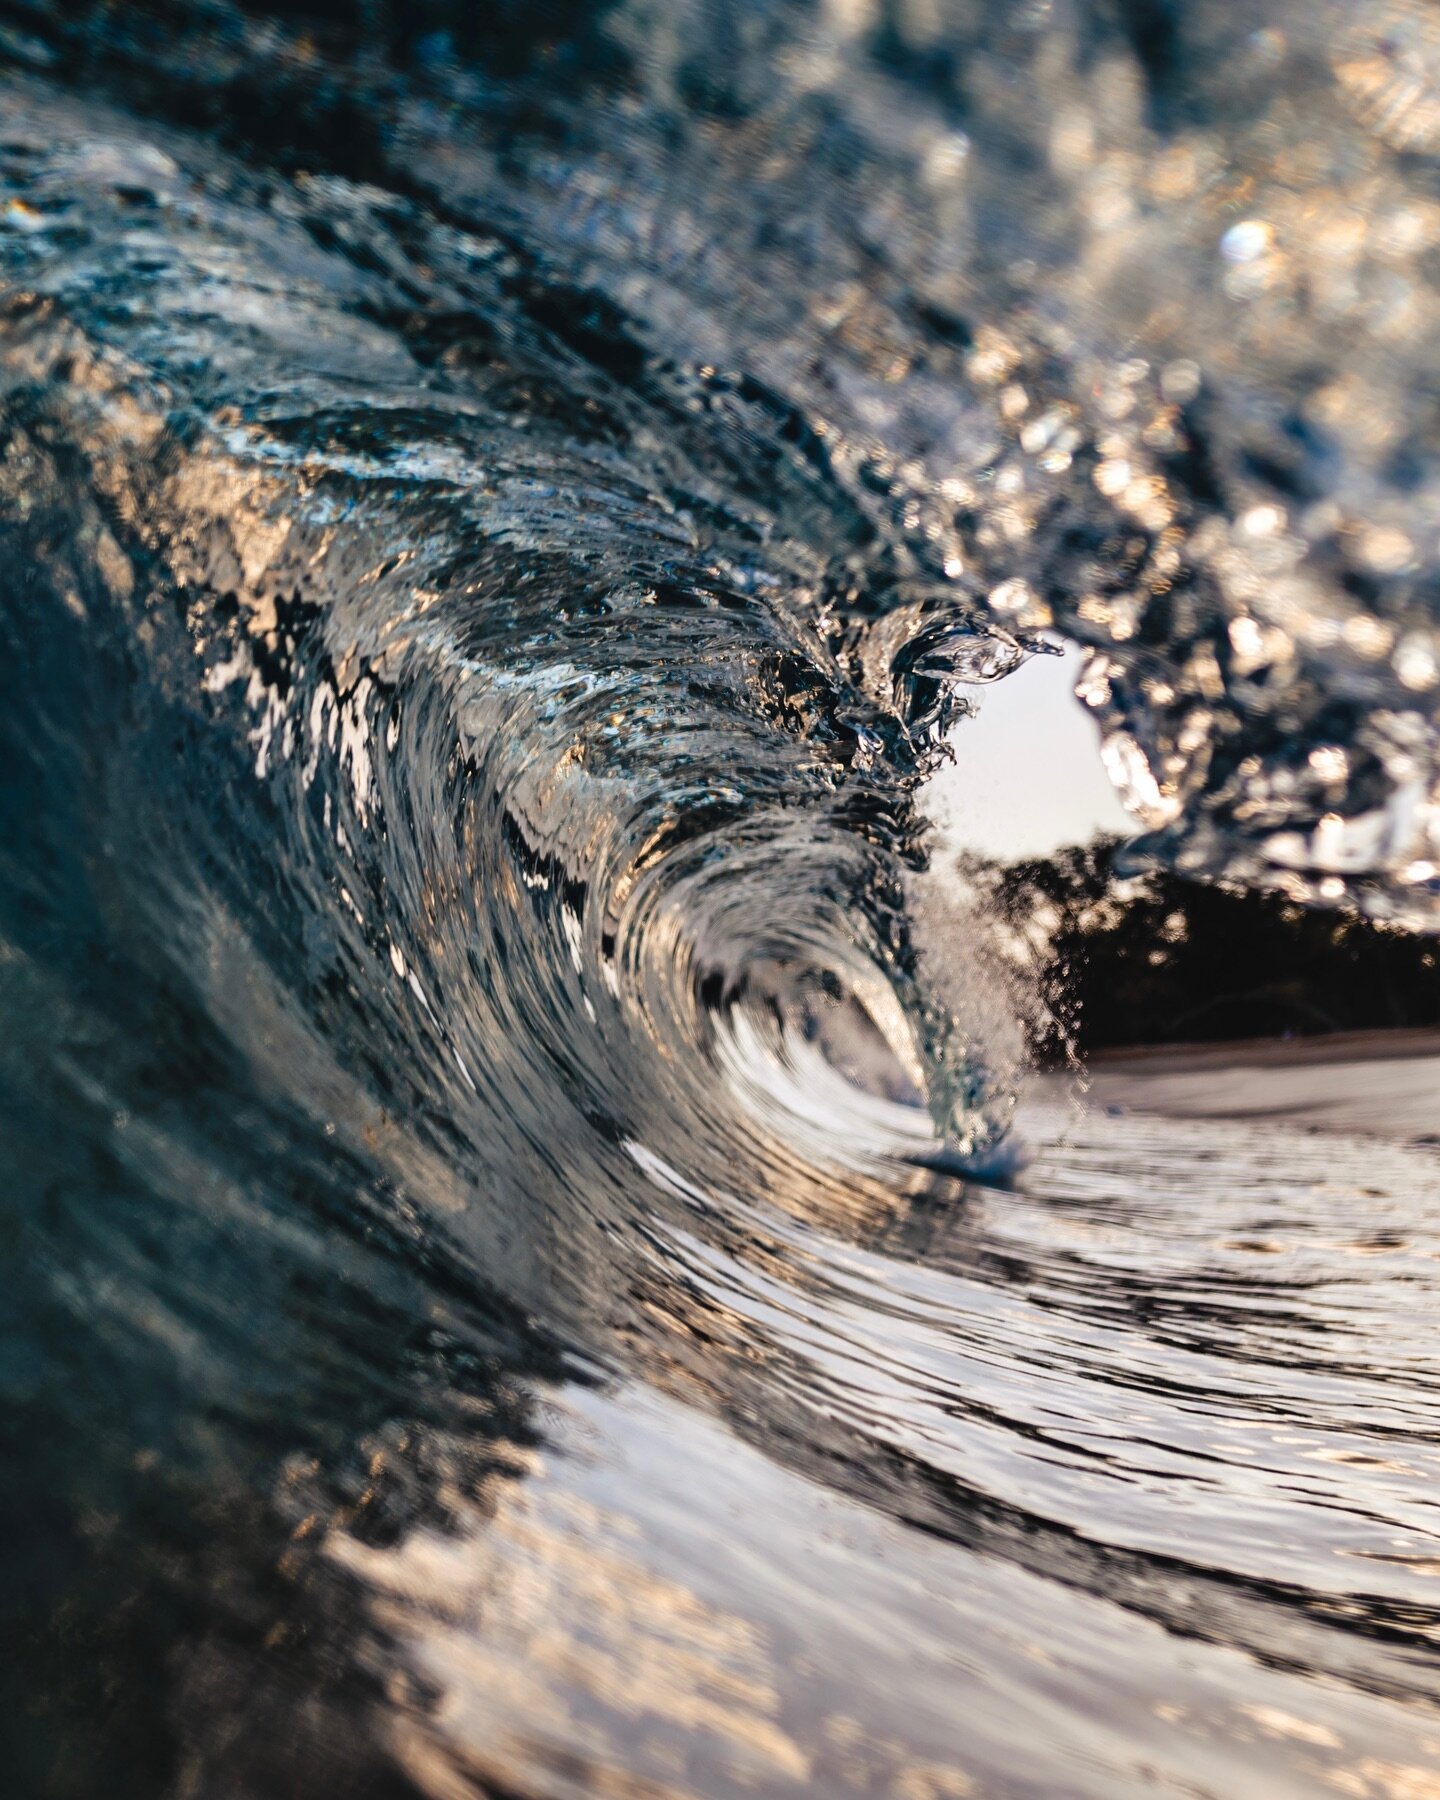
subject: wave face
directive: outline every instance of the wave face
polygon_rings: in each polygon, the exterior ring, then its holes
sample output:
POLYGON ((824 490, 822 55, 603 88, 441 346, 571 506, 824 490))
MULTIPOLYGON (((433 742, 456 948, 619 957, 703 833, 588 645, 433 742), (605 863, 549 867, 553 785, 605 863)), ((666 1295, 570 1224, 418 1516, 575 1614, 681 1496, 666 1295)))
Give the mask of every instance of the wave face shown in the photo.
POLYGON ((1436 1060, 1355 1061, 1300 1092, 1292 1070, 1150 1072, 1086 1111, 1020 1073, 1036 1002, 974 889, 936 867, 921 794, 972 702, 1056 634, 1086 648, 1080 691, 1142 836, 1129 863, 1242 883, 1424 932, 1440 924, 1440 494, 1433 470, 1440 38, 1420 5, 1219 7, 798 4, 455 8, 32 5, 0 4, 0 794, 0 1099, 11 1166, 2 1384, 11 1465, 4 1608, 23 1654, 2 1680, 25 1794, 1299 1794, 1440 1792, 1435 1597, 1436 1060))

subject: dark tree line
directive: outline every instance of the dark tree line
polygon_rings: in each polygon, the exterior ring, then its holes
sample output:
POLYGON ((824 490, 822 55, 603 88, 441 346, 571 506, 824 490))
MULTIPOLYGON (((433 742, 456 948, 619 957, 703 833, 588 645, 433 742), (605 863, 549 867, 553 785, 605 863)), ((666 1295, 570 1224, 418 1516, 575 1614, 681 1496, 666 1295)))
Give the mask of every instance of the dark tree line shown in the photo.
POLYGON ((1125 878, 1116 873, 1118 842, 1104 840, 990 872, 987 880, 1017 958, 1040 965, 1052 1019, 1039 1028, 1041 1053, 1054 1057, 1070 1042, 1082 1052, 1136 1044, 1209 1042, 1343 1031, 1440 1028, 1440 942, 1346 912, 1306 908, 1282 896, 1194 882, 1163 872, 1125 878))

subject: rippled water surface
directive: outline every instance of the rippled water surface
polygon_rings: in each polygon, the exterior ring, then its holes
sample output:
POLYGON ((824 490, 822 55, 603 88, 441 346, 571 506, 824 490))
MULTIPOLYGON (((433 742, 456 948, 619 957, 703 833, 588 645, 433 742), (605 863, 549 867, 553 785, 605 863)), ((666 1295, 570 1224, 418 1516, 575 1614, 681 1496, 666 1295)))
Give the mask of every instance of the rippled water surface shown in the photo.
MULTIPOLYGON (((5 1150, 0 1701, 16 1792, 39 1796, 894 1796, 1440 1796, 1440 1066, 1433 935, 1440 922, 1440 24, 1423 0, 1170 6, 1165 0, 793 0, 486 7, 0 2, 0 1108, 5 1150), (1236 997, 1243 946, 1222 940, 1167 1036, 1196 1039, 1203 1019, 1410 1026, 1408 1032, 1148 1051, 1073 1003, 1044 949, 1061 900, 1019 906, 997 865, 1034 849, 1093 740, 1136 834, 1088 917, 1114 929, 1132 896, 1215 882, 1308 945, 1326 908, 1352 920, 1333 959, 1236 997), (1059 648, 1073 677, 987 736, 981 691, 1059 648)), ((1158 986, 1191 928, 1180 905, 1139 960, 1158 986)))

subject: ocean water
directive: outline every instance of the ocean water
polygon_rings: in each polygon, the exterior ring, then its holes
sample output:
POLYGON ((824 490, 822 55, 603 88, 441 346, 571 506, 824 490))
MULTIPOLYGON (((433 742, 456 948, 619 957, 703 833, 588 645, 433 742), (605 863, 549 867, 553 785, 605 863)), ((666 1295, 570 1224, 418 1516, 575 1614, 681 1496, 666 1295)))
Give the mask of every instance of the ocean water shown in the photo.
POLYGON ((0 1445, 0 1709, 10 1792, 68 1800, 818 1796, 1337 1796, 1440 1796, 1440 462, 1440 21, 1422 0, 1170 5, 1164 0, 677 0, 592 6, 0 2, 0 1445))

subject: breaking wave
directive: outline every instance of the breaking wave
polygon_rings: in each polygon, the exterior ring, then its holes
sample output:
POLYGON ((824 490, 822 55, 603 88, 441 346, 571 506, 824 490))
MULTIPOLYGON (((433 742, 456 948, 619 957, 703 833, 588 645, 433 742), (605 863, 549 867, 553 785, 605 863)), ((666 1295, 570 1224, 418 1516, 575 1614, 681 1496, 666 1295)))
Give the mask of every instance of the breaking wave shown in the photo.
POLYGON ((4 6, 0 242, 0 692, 0 978, 13 1031, 0 1059, 23 1278, 8 1302, 21 1617, 47 1700, 26 1731, 38 1791, 92 1793, 119 1746, 137 1792, 264 1793, 283 1767, 305 1792, 566 1793, 1061 1791, 1018 1724, 1039 1709, 1080 1793, 1142 1781, 1136 1707, 1230 1794, 1206 1710, 1230 1660, 1255 1670, 1248 1770, 1368 1795, 1430 1755, 1433 1537, 1420 1482, 1436 1371, 1327 1286, 1351 1251, 1432 1256, 1434 1143, 1407 1121, 1317 1144, 1304 1125, 1200 1122, 1166 1090, 1169 1125, 1076 1125, 1048 1088, 1019 1139, 1012 1127, 1037 996, 996 949, 994 919, 935 859, 922 784, 963 740, 974 691, 1064 638, 1086 648, 1079 693, 1139 828, 1128 864, 1241 883, 1424 931, 1440 923, 1440 491, 1435 480, 1437 40, 1421 6, 1268 6, 1262 29, 1208 6, 877 6, 501 8, 483 31, 447 9, 4 6), (832 1502, 856 1541, 854 1613, 824 1624, 820 1572, 790 1604, 845 1650, 810 1679, 760 1542, 737 1526, 731 1622, 675 1534, 720 1532, 731 1457, 805 1557, 832 1502), (1004 1729, 946 1723, 943 1593, 975 1643, 1006 1610, 1004 1729), (1114 1736, 1086 1737, 1087 1677, 1046 1677, 1069 1631, 1117 1675, 1114 1736), (1277 1209, 1300 1208, 1321 1241, 1267 1283, 1250 1276, 1277 1209), (1172 1694, 1146 1689, 1149 1635, 1199 1646, 1172 1694), (546 1486, 542 1455, 608 1464, 602 1441, 631 1457, 546 1486), (1035 1164, 1006 1210, 974 1180, 1016 1175, 1021 1140, 1035 1164), (881 1729, 911 1629, 918 1687, 881 1729), (1336 1223, 1334 1184, 1396 1230, 1336 1223), (73 1640, 116 1695, 99 1702, 64 1651, 73 1640), (1251 1429, 1271 1458, 1252 1467, 1216 1439, 1251 1429), (1362 1590, 1335 1577, 1329 1557, 1370 1557, 1362 1590), (1197 1227, 1218 1266, 1184 1273, 1197 1227), (1174 1482, 1193 1532, 1156 1502, 1174 1482))

